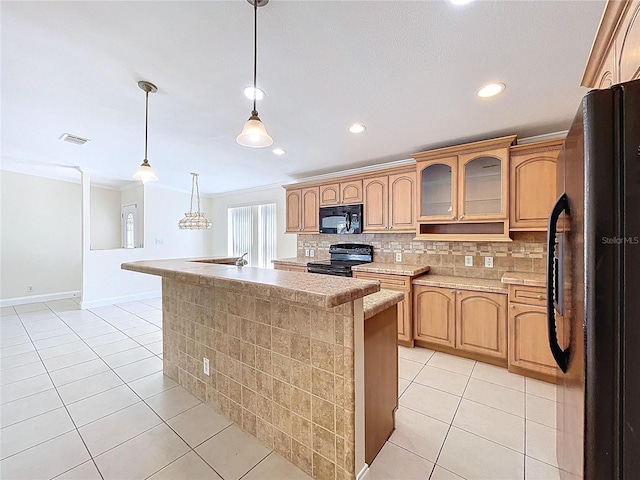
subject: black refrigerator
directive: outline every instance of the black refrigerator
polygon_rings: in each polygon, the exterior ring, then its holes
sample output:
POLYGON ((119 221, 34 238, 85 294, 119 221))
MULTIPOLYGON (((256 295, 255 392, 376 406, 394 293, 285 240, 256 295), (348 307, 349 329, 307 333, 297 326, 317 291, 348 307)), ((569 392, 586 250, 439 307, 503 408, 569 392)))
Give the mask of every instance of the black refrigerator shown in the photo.
POLYGON ((557 164, 557 186, 558 200, 549 218, 547 281, 547 311, 550 348, 557 363, 557 458, 563 479, 640 479, 640 79, 603 90, 593 90, 584 97, 567 136, 557 164))

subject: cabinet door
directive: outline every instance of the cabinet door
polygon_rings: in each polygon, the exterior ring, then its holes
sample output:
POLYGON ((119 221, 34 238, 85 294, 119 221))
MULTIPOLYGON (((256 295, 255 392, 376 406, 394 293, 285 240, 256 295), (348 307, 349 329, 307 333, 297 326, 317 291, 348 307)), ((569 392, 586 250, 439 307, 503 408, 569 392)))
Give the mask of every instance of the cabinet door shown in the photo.
POLYGON ((415 326, 414 331, 414 339, 455 347, 455 291, 445 288, 422 286, 414 286, 413 297, 415 326))
POLYGON ((535 372, 551 375, 556 375, 556 365, 549 348, 547 328, 546 308, 534 306, 511 303, 509 310, 509 364, 535 372))
POLYGON ((308 188, 301 189, 302 201, 302 227, 301 231, 306 232, 315 233, 319 232, 319 187, 312 187, 308 188))
POLYGON ((396 231, 400 231, 404 230, 411 231, 415 230, 415 199, 416 187, 415 183, 416 176, 415 172, 408 172, 406 173, 391 175, 388 178, 389 192, 389 229, 396 231))
POLYGON ((413 346, 412 317, 411 313, 412 311, 411 292, 404 292, 404 300, 397 304, 398 312, 398 316, 397 320, 398 326, 398 340, 405 343, 411 343, 413 346))
POLYGON ((341 203, 346 204, 363 203, 363 192, 362 194, 363 180, 358 180, 356 181, 344 182, 340 183, 340 193, 341 203))
POLYGON ((364 205, 363 220, 363 231, 380 231, 388 229, 388 176, 371 178, 363 180, 363 201, 364 205))
POLYGON ((500 148, 481 152, 459 155, 458 221, 472 221, 496 219, 503 219, 507 218, 508 188, 508 148, 500 148))
POLYGON ((337 184, 323 185, 319 187, 320 202, 320 206, 326 206, 337 205, 340 201, 340 184, 336 183, 337 184))
POLYGON ((417 200, 419 220, 440 222, 455 221, 457 217, 457 156, 442 159, 422 162, 418 162, 417 172, 418 190, 417 200))
POLYGON ((619 80, 615 83, 630 81, 640 78, 640 1, 634 0, 631 4, 626 13, 621 25, 620 30, 617 34, 616 43, 619 80))
POLYGON ((511 189, 510 212, 510 228, 517 229, 546 230, 548 217, 556 198, 556 160, 560 149, 554 151, 530 154, 512 157, 510 177, 511 189))
POLYGON ((286 197, 286 233, 297 233, 301 231, 302 227, 302 193, 301 189, 297 189, 293 190, 287 190, 286 197))
POLYGON ((506 360, 507 356, 506 346, 507 340, 507 307, 507 295, 490 293, 459 290, 456 296, 456 348, 506 360))

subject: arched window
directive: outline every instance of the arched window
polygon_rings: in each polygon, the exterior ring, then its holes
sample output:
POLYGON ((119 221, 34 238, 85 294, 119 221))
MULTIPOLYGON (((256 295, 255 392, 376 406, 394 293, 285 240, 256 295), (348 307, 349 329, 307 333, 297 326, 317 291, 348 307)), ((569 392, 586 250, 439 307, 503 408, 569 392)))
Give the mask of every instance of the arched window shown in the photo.
POLYGON ((125 248, 135 248, 135 222, 133 213, 130 212, 127 214, 126 221, 125 235, 126 239, 125 248))

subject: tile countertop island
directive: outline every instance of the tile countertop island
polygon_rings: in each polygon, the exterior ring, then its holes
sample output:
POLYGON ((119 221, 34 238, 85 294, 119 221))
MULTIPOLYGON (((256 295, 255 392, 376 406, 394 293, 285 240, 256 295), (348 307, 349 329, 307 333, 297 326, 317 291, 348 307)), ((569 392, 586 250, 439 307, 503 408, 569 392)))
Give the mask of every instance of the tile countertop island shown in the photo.
MULTIPOLYGON (((396 303, 402 299, 402 294, 379 289, 379 282, 305 273, 235 266, 235 257, 140 261, 121 264, 124 270, 162 276, 163 334, 163 372, 201 400, 213 405, 234 422, 316 479, 353 479, 365 466, 365 406, 370 409, 369 394, 376 398, 376 392, 365 393, 365 359, 385 358, 379 351, 371 352, 374 342, 364 340, 372 329, 384 329, 390 346, 379 347, 395 358, 392 365, 394 388, 386 388, 388 400, 397 405, 396 303), (203 358, 209 358, 210 376, 203 373, 203 358)), ((367 418, 367 459, 371 458, 369 436, 372 431, 367 418)), ((393 430, 393 408, 387 416, 393 430)), ((370 370, 385 368, 385 364, 375 364, 370 370)))

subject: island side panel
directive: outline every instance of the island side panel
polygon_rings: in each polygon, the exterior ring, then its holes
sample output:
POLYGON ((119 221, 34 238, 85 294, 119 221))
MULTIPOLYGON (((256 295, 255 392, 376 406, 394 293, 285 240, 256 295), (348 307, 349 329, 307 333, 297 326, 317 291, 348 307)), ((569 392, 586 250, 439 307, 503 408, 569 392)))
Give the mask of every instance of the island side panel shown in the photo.
POLYGON ((220 282, 221 286, 194 285, 163 277, 163 307, 164 373, 201 400, 211 404, 222 412, 225 416, 316 479, 355 479, 356 457, 356 398, 354 348, 354 301, 332 308, 314 307, 269 296, 269 288, 242 288, 233 282, 220 282), (203 356, 210 359, 210 376, 203 374, 203 356))

